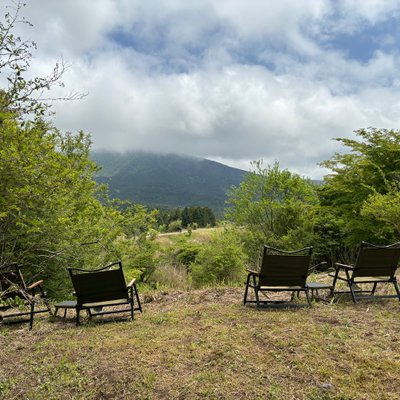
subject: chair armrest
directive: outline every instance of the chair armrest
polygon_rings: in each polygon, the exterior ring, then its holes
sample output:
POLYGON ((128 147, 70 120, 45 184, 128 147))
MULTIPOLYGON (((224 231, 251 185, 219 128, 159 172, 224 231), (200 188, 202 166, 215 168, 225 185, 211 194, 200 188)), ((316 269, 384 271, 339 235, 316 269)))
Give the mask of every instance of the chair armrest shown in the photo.
POLYGON ((247 269, 247 272, 250 274, 258 276, 260 275, 260 273, 249 269, 247 269))
POLYGON ((339 263, 335 263, 336 269, 354 270, 354 266, 352 266, 344 264, 339 263))
POLYGON ((137 278, 133 278, 129 284, 128 283, 127 288, 133 287, 135 283, 136 279, 137 278))
POLYGON ((321 262, 312 266, 313 270, 314 269, 323 265, 327 265, 328 263, 326 261, 322 261, 324 262, 321 262))
POLYGON ((40 280, 36 282, 31 284, 25 288, 28 290, 31 290, 42 284, 43 284, 43 280, 40 280))

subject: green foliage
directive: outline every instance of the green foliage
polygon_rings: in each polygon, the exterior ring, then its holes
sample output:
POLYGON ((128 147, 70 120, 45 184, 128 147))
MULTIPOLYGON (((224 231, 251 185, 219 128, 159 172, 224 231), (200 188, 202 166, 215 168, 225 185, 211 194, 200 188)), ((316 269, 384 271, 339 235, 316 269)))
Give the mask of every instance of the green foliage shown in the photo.
POLYGON ((362 217, 374 219, 377 233, 384 237, 393 230, 393 237, 400 236, 400 182, 396 182, 389 186, 388 190, 385 194, 379 193, 371 194, 364 202, 361 208, 360 213, 362 217))
POLYGON ((198 243, 190 241, 187 236, 183 236, 177 241, 166 248, 160 256, 159 263, 164 264, 169 264, 173 265, 180 264, 186 266, 187 269, 189 269, 190 264, 194 262, 202 246, 198 243))
POLYGON ((93 177, 99 167, 89 159, 90 137, 83 132, 62 134, 50 121, 44 119, 49 106, 41 102, 41 94, 55 84, 61 84, 59 80, 64 72, 64 64, 57 64, 50 76, 44 78, 36 77, 28 80, 30 62, 35 43, 23 40, 13 33, 18 23, 30 23, 19 15, 24 4, 17 0, 8 6, 9 12, 0 23, 0 71, 7 79, 8 87, 0 89, 0 264, 14 262, 24 264, 27 277, 40 275, 45 280, 50 296, 62 296, 69 291, 67 267, 94 268, 119 259, 123 260, 131 275, 147 278, 154 268, 154 254, 157 246, 153 243, 156 212, 148 213, 144 207, 108 200, 105 188, 98 186, 93 177))
POLYGON ((168 232, 174 232, 181 231, 182 229, 182 221, 180 220, 174 220, 170 222, 168 226, 168 232))
POLYGON ((215 226, 216 219, 212 210, 208 207, 185 207, 183 210, 181 215, 182 219, 182 226, 185 227, 196 224, 196 227, 215 226))
POLYGON ((334 172, 326 177, 326 183, 320 189, 322 219, 335 220, 342 237, 346 246, 353 248, 363 240, 375 242, 386 242, 395 240, 397 222, 390 219, 396 217, 396 201, 400 176, 400 132, 396 130, 370 128, 354 131, 361 140, 337 139, 349 148, 350 152, 343 154, 336 153, 331 159, 321 164, 334 172))
MULTIPOLYGON (((23 298, 17 296, 4 298, 0 296, 0 307, 17 307, 22 309, 23 308, 26 306, 24 299, 21 299, 23 298)), ((0 294, 3 295, 3 293, 0 294)))
POLYGON ((90 138, 82 132, 75 135, 69 134, 63 135, 50 124, 38 119, 33 122, 22 123, 9 117, 0 124, 0 259, 2 263, 15 262, 26 264, 28 275, 40 275, 45 278, 51 295, 62 295, 62 290, 68 291, 64 283, 69 281, 66 267, 94 268, 109 262, 121 259, 126 262, 128 268, 138 270, 134 275, 145 277, 151 274, 154 264, 153 257, 155 249, 151 242, 150 230, 155 226, 155 212, 149 214, 144 207, 108 201, 104 194, 92 178, 97 166, 89 158, 90 138))
POLYGON ((188 267, 192 264, 191 263, 195 262, 197 256, 201 248, 201 245, 197 243, 190 242, 186 242, 186 244, 180 247, 179 251, 176 254, 176 261, 188 267))
POLYGON ((155 211, 149 213, 144 206, 129 203, 115 200, 103 204, 102 209, 103 213, 102 218, 99 218, 94 226, 97 230, 95 237, 99 239, 94 242, 89 242, 87 246, 83 246, 79 244, 77 249, 74 249, 75 260, 86 268, 95 268, 116 260, 122 261, 127 279, 136 278, 146 281, 154 270, 156 262, 155 257, 158 246, 154 240, 156 232, 154 228, 156 224, 155 215, 155 211))
POLYGON ((16 120, 9 118, 0 125, 0 208, 2 212, 0 218, 0 253, 2 261, 13 260, 18 255, 18 261, 23 261, 34 254, 37 262, 40 257, 47 261, 57 254, 56 244, 64 242, 66 230, 75 232, 73 236, 79 236, 85 241, 85 228, 87 220, 97 218, 101 211, 101 205, 94 197, 96 186, 91 177, 96 168, 95 164, 88 159, 87 152, 90 145, 89 137, 81 132, 75 136, 68 134, 64 136, 50 125, 39 120, 23 125, 16 120))
POLYGON ((318 201, 316 190, 312 183, 287 170, 281 170, 278 163, 263 169, 262 163, 259 161, 252 164, 254 170, 246 175, 245 179, 238 187, 234 187, 228 195, 230 208, 226 209, 226 217, 238 226, 244 227, 249 255, 253 257, 264 243, 277 247, 291 249, 299 248, 313 243, 313 231, 318 201))
POLYGON ((243 278, 245 274, 245 265, 247 258, 244 251, 243 246, 237 234, 234 230, 225 230, 223 231, 214 233, 210 241, 204 244, 201 248, 195 260, 191 265, 192 280, 195 287, 199 287, 209 285, 236 283, 240 282, 243 278))

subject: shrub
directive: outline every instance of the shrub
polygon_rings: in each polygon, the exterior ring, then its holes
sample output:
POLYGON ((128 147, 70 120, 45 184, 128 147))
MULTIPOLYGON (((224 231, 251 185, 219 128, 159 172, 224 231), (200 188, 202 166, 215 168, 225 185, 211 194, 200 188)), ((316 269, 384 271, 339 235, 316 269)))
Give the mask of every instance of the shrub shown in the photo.
POLYGON ((175 220, 171 222, 170 222, 168 226, 168 232, 174 232, 181 231, 182 229, 182 221, 180 220, 175 220))
POLYGON ((247 258, 243 250, 242 245, 236 232, 231 230, 227 230, 214 233, 210 241, 202 246, 195 260, 191 265, 193 285, 197 287, 226 283, 234 284, 239 282, 245 276, 245 265, 247 258))

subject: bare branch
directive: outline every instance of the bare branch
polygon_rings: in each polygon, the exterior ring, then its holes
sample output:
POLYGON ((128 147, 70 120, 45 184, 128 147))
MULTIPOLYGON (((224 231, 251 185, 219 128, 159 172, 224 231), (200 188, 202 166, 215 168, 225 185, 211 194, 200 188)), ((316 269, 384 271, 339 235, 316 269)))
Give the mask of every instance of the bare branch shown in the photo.
POLYGON ((11 11, 7 12, 4 18, 4 22, 0 22, 0 74, 5 73, 7 77, 8 86, 1 97, 2 103, 0 106, 4 109, 16 112, 21 116, 29 114, 40 115, 44 115, 49 109, 53 101, 77 100, 81 99, 88 94, 86 93, 71 92, 65 96, 51 97, 44 96, 45 92, 51 90, 54 86, 65 87, 61 79, 69 67, 62 58, 55 65, 52 71, 49 75, 42 77, 36 77, 32 79, 27 79, 23 76, 28 71, 32 57, 32 51, 37 49, 35 42, 31 41, 23 41, 20 37, 16 36, 12 33, 16 24, 21 23, 32 26, 32 24, 24 18, 19 17, 21 10, 26 5, 19 0, 14 2, 8 7, 11 11))

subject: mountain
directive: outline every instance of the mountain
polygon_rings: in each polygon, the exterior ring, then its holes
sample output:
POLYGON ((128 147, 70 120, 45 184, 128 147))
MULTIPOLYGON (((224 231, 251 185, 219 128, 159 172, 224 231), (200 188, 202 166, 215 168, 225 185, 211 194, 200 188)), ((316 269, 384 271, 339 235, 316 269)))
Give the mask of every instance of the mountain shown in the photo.
POLYGON ((95 179, 99 182, 108 184, 111 197, 115 197, 152 207, 167 209, 189 206, 197 206, 210 207, 217 215, 221 215, 225 206, 226 194, 231 185, 238 186, 242 181, 246 171, 230 167, 210 160, 173 154, 158 154, 142 152, 128 152, 124 153, 104 152, 93 152, 90 157, 102 168, 95 179))

